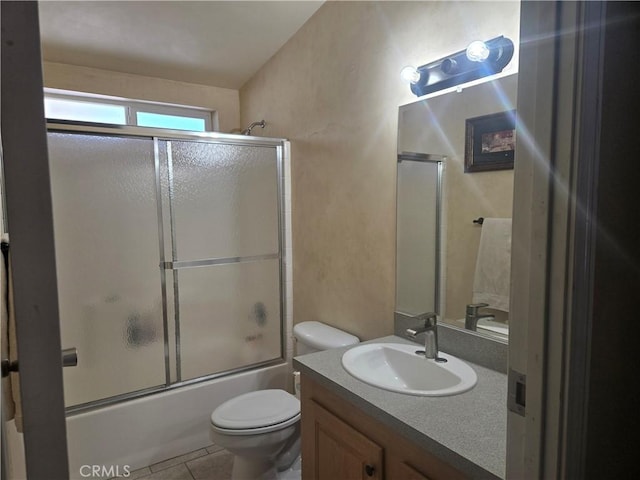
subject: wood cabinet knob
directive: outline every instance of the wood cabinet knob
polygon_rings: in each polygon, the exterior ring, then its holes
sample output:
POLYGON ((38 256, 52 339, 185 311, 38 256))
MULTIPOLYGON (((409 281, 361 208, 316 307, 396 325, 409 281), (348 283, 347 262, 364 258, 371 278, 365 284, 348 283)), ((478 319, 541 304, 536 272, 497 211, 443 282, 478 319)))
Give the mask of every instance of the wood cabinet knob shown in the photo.
POLYGON ((367 464, 366 466, 365 464, 365 471, 367 475, 367 476, 371 477, 374 475, 375 471, 375 467, 367 464))

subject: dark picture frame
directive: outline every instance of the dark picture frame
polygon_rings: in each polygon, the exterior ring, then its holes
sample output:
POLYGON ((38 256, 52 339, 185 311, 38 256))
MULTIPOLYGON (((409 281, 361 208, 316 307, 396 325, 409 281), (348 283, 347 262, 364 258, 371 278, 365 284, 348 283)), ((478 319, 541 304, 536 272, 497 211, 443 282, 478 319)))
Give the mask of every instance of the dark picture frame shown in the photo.
POLYGON ((466 119, 465 161, 464 173, 510 169, 514 168, 516 132, 515 127, 516 111, 512 110, 466 119))

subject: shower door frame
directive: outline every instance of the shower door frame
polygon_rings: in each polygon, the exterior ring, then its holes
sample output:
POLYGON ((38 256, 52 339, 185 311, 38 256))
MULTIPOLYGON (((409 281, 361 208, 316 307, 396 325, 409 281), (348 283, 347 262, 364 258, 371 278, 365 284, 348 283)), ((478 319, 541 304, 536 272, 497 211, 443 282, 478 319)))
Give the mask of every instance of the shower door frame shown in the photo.
MULTIPOLYGON (((285 188, 284 184, 286 157, 289 153, 288 140, 275 138, 246 136, 213 132, 195 132, 144 127, 112 125, 70 121, 47 120, 47 132, 79 134, 148 139, 153 143, 154 161, 154 176, 158 217, 159 266, 163 313, 165 380, 164 384, 71 406, 65 408, 67 416, 85 412, 158 393, 167 391, 235 374, 284 363, 286 359, 286 344, 287 292, 285 252, 285 188), (243 257, 237 257, 194 262, 173 260, 167 261, 165 257, 165 233, 163 205, 163 196, 161 184, 161 156, 158 146, 160 142, 167 142, 167 153, 169 157, 170 142, 177 140, 225 145, 275 148, 276 154, 277 188, 278 254, 243 257), (277 358, 202 376, 186 380, 181 380, 180 369, 180 330, 177 296, 174 292, 174 315, 176 380, 172 381, 170 367, 171 363, 168 306, 168 289, 173 288, 176 292, 178 279, 174 277, 174 286, 168 286, 166 280, 167 270, 176 271, 183 267, 239 263, 245 260, 268 259, 279 260, 280 356, 277 358)), ((170 185, 168 193, 170 227, 169 232, 175 257, 175 228, 173 214, 171 210, 173 199, 173 189, 170 185)), ((173 176, 171 161, 166 161, 169 172, 173 176)))
MULTIPOLYGON (((444 252, 443 248, 445 235, 443 218, 444 190, 445 163, 448 159, 446 155, 415 152, 408 152, 404 151, 397 154, 397 170, 402 162, 411 162, 436 165, 437 169, 436 185, 435 226, 437 233, 435 237, 434 255, 436 275, 435 274, 434 303, 434 312, 439 315, 443 315, 445 299, 443 292, 446 286, 443 280, 443 273, 446 266, 444 260, 444 252)), ((394 315, 412 315, 406 312, 399 311, 397 305, 397 290, 396 293, 394 315)), ((396 208, 397 208, 400 195, 399 188, 397 188, 396 197, 396 208)), ((397 278, 398 262, 396 254, 396 287, 398 282, 397 278)), ((396 219, 396 231, 398 221, 396 219)))

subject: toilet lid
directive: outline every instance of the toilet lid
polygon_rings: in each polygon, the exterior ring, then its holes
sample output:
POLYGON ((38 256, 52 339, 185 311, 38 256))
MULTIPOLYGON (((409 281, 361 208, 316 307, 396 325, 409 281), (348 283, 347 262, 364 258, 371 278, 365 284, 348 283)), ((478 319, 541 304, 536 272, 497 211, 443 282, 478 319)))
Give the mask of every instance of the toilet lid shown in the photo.
POLYGON ((233 398, 224 403, 214 410, 211 416, 211 421, 213 425, 224 429, 237 430, 255 429, 282 423, 294 418, 300 414, 300 403, 297 398, 283 390, 273 389, 250 392, 233 398))

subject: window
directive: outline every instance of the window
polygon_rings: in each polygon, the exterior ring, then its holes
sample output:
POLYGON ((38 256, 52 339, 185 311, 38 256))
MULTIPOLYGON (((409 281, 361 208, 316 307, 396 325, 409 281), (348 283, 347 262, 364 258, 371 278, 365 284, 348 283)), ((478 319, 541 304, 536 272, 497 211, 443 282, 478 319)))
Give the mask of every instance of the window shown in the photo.
POLYGON ((136 120, 138 126, 163 128, 196 131, 206 131, 204 119, 172 115, 162 114, 147 112, 136 112, 136 120))
POLYGON ((45 92, 44 104, 46 119, 66 120, 121 125, 125 125, 194 131, 213 131, 213 111, 192 107, 180 107, 171 105, 131 101, 107 98, 45 92))
POLYGON ((86 101, 78 101, 59 98, 45 97, 45 116, 49 118, 65 120, 71 120, 122 125, 126 125, 126 108, 123 106, 97 103, 86 101))

